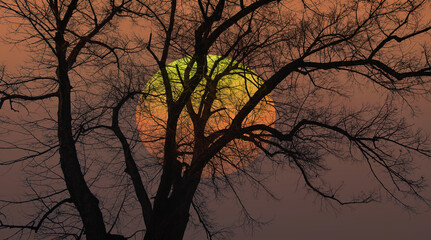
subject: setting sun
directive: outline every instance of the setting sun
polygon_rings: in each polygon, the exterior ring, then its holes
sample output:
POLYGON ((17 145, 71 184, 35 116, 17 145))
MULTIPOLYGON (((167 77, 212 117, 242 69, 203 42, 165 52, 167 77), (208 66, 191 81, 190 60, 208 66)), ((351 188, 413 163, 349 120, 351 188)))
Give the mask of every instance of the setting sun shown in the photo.
MULTIPOLYGON (((194 127, 191 114, 195 115, 201 119, 209 114, 208 120, 205 125, 205 137, 213 136, 229 127, 233 118, 263 82, 260 77, 244 65, 232 60, 209 54, 207 58, 207 73, 196 88, 191 97, 190 104, 183 111, 180 117, 177 132, 178 152, 183 163, 190 164, 193 151, 194 127), (210 81, 216 81, 215 99, 210 103, 208 103, 210 92, 210 81), (207 104, 211 104, 209 113, 205 113, 204 110, 207 104)), ((162 159, 164 137, 167 117, 167 107, 162 76, 159 70, 147 83, 143 91, 147 98, 141 97, 137 109, 137 126, 148 152, 158 159, 162 159)), ((207 165, 203 173, 204 177, 215 176, 231 173, 247 165, 257 157, 261 152, 253 143, 243 140, 235 140, 223 149, 218 156, 207 165)), ((194 73, 196 69, 196 64, 190 67, 191 58, 183 58, 170 63, 167 67, 174 98, 178 97, 184 89, 184 84, 194 73)), ((267 97, 255 108, 243 122, 243 126, 249 126, 253 124, 261 124, 270 125, 274 123, 276 114, 271 98, 267 97)))

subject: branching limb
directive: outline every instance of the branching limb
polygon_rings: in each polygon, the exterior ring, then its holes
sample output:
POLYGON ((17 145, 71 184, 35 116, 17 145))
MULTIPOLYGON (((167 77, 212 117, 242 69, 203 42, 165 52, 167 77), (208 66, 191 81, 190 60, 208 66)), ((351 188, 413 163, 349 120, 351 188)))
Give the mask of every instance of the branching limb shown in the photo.
POLYGON ((58 92, 52 93, 36 96, 30 96, 18 94, 9 94, 5 92, 1 91, 0 90, 0 94, 3 95, 0 99, 0 110, 4 102, 9 101, 11 102, 11 109, 13 110, 12 104, 13 100, 33 101, 40 100, 48 99, 53 97, 57 97, 58 96, 58 92))
POLYGON ((37 233, 41 227, 43 223, 44 220, 47 219, 50 214, 62 205, 66 203, 72 203, 72 199, 70 198, 68 198, 61 201, 56 204, 45 213, 42 217, 37 225, 34 224, 34 222, 32 222, 27 225, 13 225, 3 224, 0 220, 0 228, 23 229, 29 229, 34 231, 37 233))
POLYGON ((122 98, 120 102, 115 106, 113 110, 112 121, 112 129, 122 145, 126 166, 125 172, 130 176, 139 202, 140 203, 144 220, 147 227, 151 224, 152 209, 152 205, 150 200, 146 189, 143 183, 137 166, 134 159, 130 145, 128 142, 119 125, 119 112, 121 108, 126 102, 128 100, 134 96, 141 93, 139 92, 131 92, 122 98))

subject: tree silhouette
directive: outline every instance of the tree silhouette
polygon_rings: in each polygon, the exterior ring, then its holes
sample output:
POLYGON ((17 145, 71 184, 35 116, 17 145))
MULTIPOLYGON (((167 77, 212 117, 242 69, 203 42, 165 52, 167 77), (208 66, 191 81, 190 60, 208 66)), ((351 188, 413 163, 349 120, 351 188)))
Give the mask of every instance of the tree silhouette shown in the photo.
POLYGON ((403 118, 399 102, 411 103, 411 97, 428 94, 431 69, 427 43, 431 24, 422 19, 427 8, 426 1, 307 1, 289 2, 269 0, 247 1, 111 1, 16 1, 0 1, 3 18, 26 29, 15 38, 32 44, 35 61, 20 75, 2 74, 0 89, 2 111, 9 102, 10 109, 37 117, 14 125, 15 119, 3 117, 1 122, 10 130, 23 128, 32 138, 27 142, 10 140, 1 142, 5 147, 30 153, 21 158, 3 161, 2 166, 23 163, 36 168, 29 176, 29 186, 33 193, 32 199, 18 201, 2 201, 5 207, 34 202, 41 209, 27 225, 2 222, 0 227, 41 234, 45 237, 56 236, 95 239, 112 239, 139 238, 140 229, 144 228, 144 239, 182 239, 190 218, 196 218, 210 239, 219 236, 204 208, 203 195, 209 187, 217 194, 230 190, 234 193, 249 222, 256 221, 248 212, 237 192, 236 179, 245 179, 272 194, 262 180, 259 163, 249 164, 256 159, 264 163, 288 166, 298 171, 306 187, 324 199, 341 204, 367 203, 377 199, 377 192, 356 195, 349 199, 343 196, 339 187, 324 183, 322 175, 329 159, 338 158, 363 162, 380 187, 394 200, 405 207, 410 208, 404 196, 411 196, 428 204, 429 200, 421 195, 425 180, 412 174, 415 159, 430 156, 427 139, 403 118), (354 95, 353 88, 360 83, 372 85, 383 97, 377 105, 357 108, 346 101, 354 95), (143 225, 131 227, 138 232, 129 235, 122 220, 135 214, 138 203, 143 225), (262 112, 278 111, 275 119, 262 112), (125 23, 134 26, 126 32, 125 23), (41 106, 45 113, 38 112, 41 106))

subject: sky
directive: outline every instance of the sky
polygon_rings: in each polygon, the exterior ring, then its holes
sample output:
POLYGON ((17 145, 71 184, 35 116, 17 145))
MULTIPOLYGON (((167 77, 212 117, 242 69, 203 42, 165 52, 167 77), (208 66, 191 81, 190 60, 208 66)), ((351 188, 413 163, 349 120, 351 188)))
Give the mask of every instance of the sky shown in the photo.
MULTIPOLYGON (((240 240, 286 240, 321 240, 338 239, 361 240, 365 239, 376 240, 390 239, 395 240, 415 239, 420 240, 431 239, 431 232, 429 228, 431 221, 431 212, 421 210, 417 213, 410 213, 392 201, 383 197, 382 202, 350 206, 339 206, 335 204, 333 209, 326 202, 322 203, 315 195, 306 191, 302 183, 298 183, 298 174, 291 170, 287 169, 277 169, 277 174, 268 179, 267 184, 275 193, 279 200, 270 199, 261 194, 256 197, 248 186, 244 186, 242 192, 247 200, 247 205, 255 216, 269 222, 262 226, 254 228, 252 232, 248 227, 244 229, 240 227, 233 230, 234 235, 231 239, 240 240)), ((17 167, 0 167, 0 197, 15 198, 21 185, 22 176, 17 175, 18 171, 17 167)), ((210 202, 210 207, 221 226, 230 226, 238 214, 238 205, 230 198, 210 202)), ((348 166, 340 163, 335 173, 328 178, 347 180, 352 184, 352 192, 362 189, 364 175, 355 172, 363 167, 358 165, 348 166)), ((25 54, 20 51, 19 47, 13 47, 0 42, 0 64, 6 64, 10 70, 21 64, 25 54)), ((416 103, 422 113, 412 121, 425 131, 431 133, 431 103, 422 100, 416 103)), ((431 162, 426 160, 420 162, 418 172, 423 174, 431 185, 431 162)), ((203 239, 203 234, 187 231, 185 239, 203 239)), ((431 187, 428 187, 424 195, 431 197, 431 187)), ((0 24, 0 37, 5 30, 0 24)), ((6 159, 8 155, 0 157, 6 159)))

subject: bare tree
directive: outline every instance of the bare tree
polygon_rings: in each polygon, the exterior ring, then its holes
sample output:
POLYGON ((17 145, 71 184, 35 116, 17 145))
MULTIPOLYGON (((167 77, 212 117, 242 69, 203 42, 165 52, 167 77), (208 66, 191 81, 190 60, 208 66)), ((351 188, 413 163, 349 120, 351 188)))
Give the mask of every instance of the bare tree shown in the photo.
MULTIPOLYGON (((114 19, 124 11, 131 1, 103 1, 96 3, 89 1, 72 1, 1 1, 0 6, 4 14, 4 19, 19 24, 23 29, 17 29, 17 37, 25 36, 23 40, 31 44, 41 55, 30 73, 21 77, 2 79, 1 102, 9 101, 11 107, 18 101, 32 101, 57 98, 58 102, 56 107, 57 115, 55 119, 57 135, 56 144, 42 152, 38 152, 29 158, 49 152, 53 150, 58 151, 60 165, 63 179, 70 197, 60 201, 47 211, 40 220, 39 224, 33 224, 23 227, 31 229, 37 232, 43 222, 53 210, 66 203, 73 203, 81 218, 87 239, 115 239, 120 237, 107 233, 98 200, 90 190, 83 174, 81 165, 79 161, 75 143, 76 137, 72 124, 72 106, 74 102, 72 94, 72 88, 81 86, 72 86, 71 76, 80 78, 79 66, 84 65, 90 66, 94 64, 100 65, 106 56, 111 55, 118 59, 117 47, 121 47, 121 42, 115 43, 115 39, 105 40, 114 29, 114 19), (23 31, 24 36, 18 31, 23 31)), ((6 227, 20 227, 2 224, 6 227)))
MULTIPOLYGON (((406 122, 400 111, 399 102, 409 103, 411 97, 429 94, 430 71, 428 38, 431 24, 423 19, 427 1, 307 1, 289 2, 268 0, 248 1, 140 1, 111 1, 94 3, 90 1, 0 2, 0 6, 9 14, 20 17, 30 24, 31 34, 27 40, 35 39, 39 50, 51 49, 50 54, 41 54, 41 61, 51 72, 48 78, 36 71, 36 77, 15 79, 3 74, 1 89, 1 103, 22 104, 57 97, 58 116, 52 119, 59 136, 48 145, 48 149, 19 160, 25 161, 58 150, 62 177, 69 195, 54 204, 41 214, 39 223, 21 226, 2 223, 3 228, 39 230, 47 217, 64 204, 72 203, 80 217, 83 231, 88 239, 126 238, 110 233, 114 226, 121 228, 119 221, 135 211, 125 206, 139 204, 145 230, 145 239, 182 239, 191 215, 203 226, 209 240, 217 236, 217 229, 212 226, 202 196, 209 187, 217 194, 228 190, 232 191, 250 223, 257 221, 250 215, 238 193, 236 180, 245 179, 272 194, 262 180, 258 163, 249 165, 261 151, 264 155, 263 162, 289 166, 299 172, 306 187, 324 199, 341 204, 367 203, 378 199, 376 192, 346 198, 337 186, 326 184, 322 177, 328 159, 339 158, 364 162, 380 187, 395 201, 407 208, 411 207, 403 196, 411 196, 429 204, 421 194, 424 184, 423 178, 416 178, 412 172, 415 159, 430 156, 427 139, 406 122), (359 83, 371 83, 384 97, 378 105, 356 108, 344 100, 353 96, 352 88, 359 83), (97 77, 102 80, 98 94, 93 94, 88 87, 81 96, 95 97, 97 103, 72 98, 71 78, 75 84, 93 84, 85 72, 86 66, 99 69, 97 77), (124 198, 115 196, 116 205, 106 212, 113 216, 112 221, 103 218, 98 199, 93 194, 97 184, 104 184, 118 194, 124 192, 124 198), (113 40, 122 29, 110 28, 117 16, 130 16, 135 23, 132 31, 138 35, 124 44, 113 40), (86 151, 96 152, 111 148, 114 160, 79 162, 78 154, 87 160, 86 151), (112 172, 109 176, 125 184, 111 185, 104 181, 100 168, 112 172), (35 81, 43 81, 40 94, 27 94, 26 89, 35 81), (135 41, 146 48, 132 54, 128 44, 135 41), (151 31, 150 35, 138 34, 149 26, 151 31), (272 109, 277 110, 277 118, 271 118, 272 109), (137 103, 137 126, 133 122, 137 103), (83 148, 82 154, 77 150, 76 143, 83 148), (147 147, 147 154, 142 153, 142 145, 147 147), (130 54, 119 58, 120 51, 130 54), (130 191, 134 192, 134 198, 127 197, 130 191), (105 229, 108 222, 112 227, 110 231, 105 229), (124 155, 117 161, 119 151, 124 155), (232 81, 239 78, 237 87, 232 81)), ((58 190, 35 199, 42 200, 66 191, 58 190)), ((72 233, 79 239, 83 235, 68 227, 64 234, 72 233)), ((48 166, 47 170, 55 172, 58 166, 48 166)))

